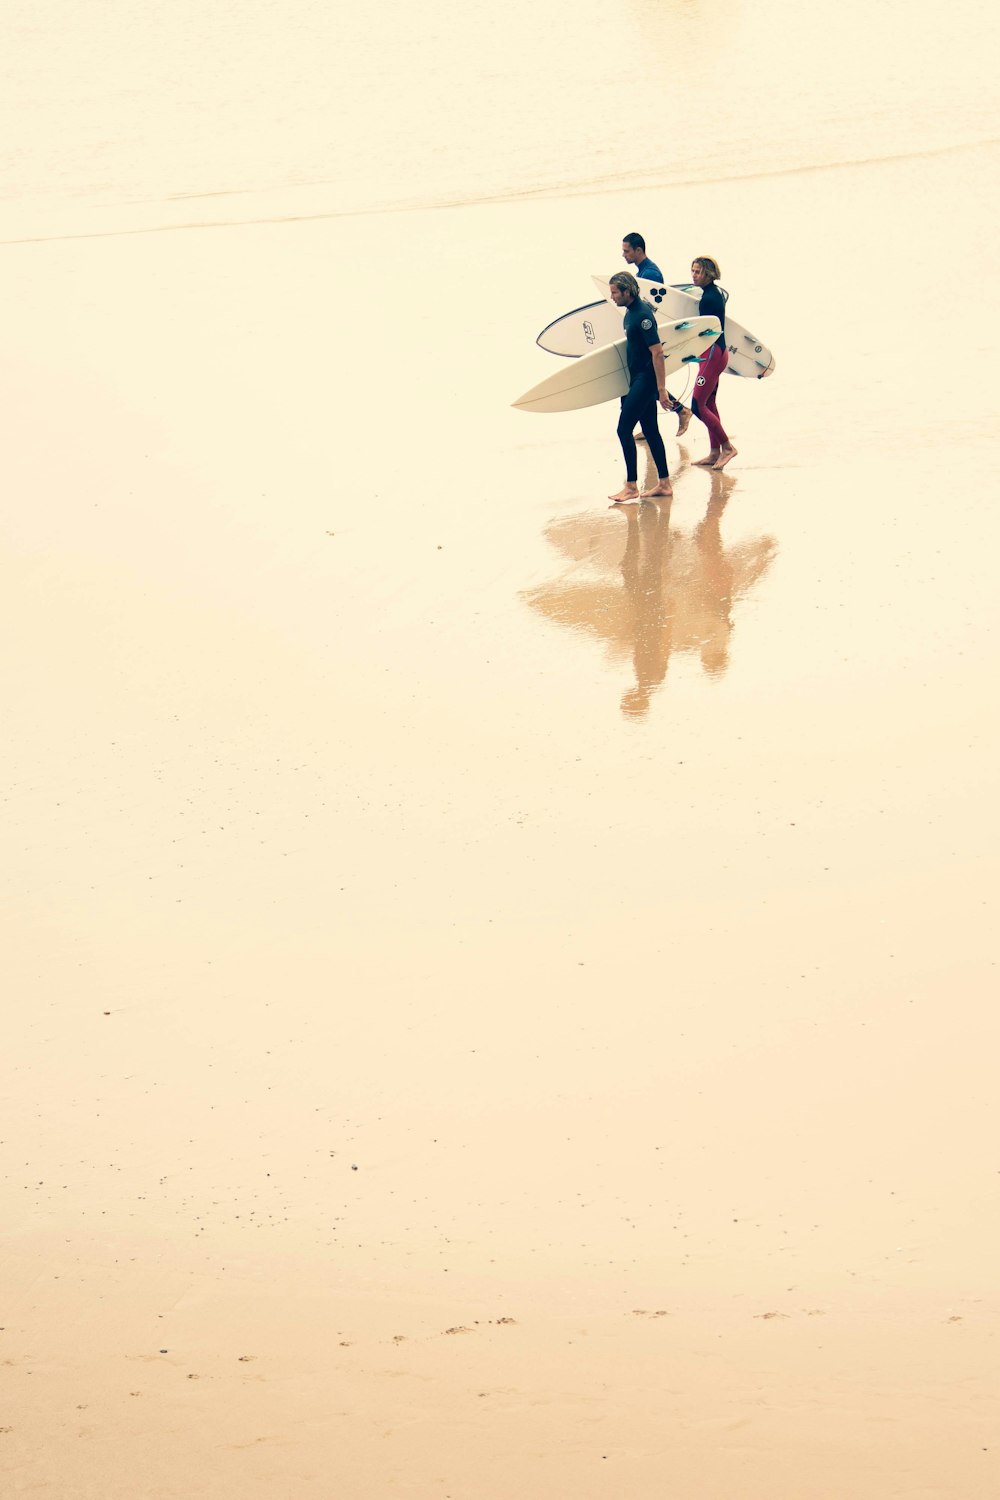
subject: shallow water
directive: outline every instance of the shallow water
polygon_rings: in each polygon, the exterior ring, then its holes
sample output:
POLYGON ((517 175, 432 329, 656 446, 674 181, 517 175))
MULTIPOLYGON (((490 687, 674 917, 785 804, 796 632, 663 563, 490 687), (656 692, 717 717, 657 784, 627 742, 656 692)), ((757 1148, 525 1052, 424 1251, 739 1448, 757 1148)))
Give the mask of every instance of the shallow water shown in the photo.
MULTIPOLYGON (((992 8, 964 0, 947 8, 827 0, 807 9, 788 0, 753 4, 675 0, 651 10, 630 1, 617 13, 595 2, 512 0, 501 15, 480 4, 437 3, 419 8, 394 0, 372 18, 367 12, 305 0, 159 4, 138 9, 119 0, 67 5, 64 0, 12 1, 4 10, 0 180, 6 237, 138 224, 253 218, 267 194, 285 194, 285 212, 343 213, 629 185, 635 191, 939 150, 998 137, 993 61, 1000 44, 1000 22, 992 8)), ((366 265, 405 273, 390 245, 366 265)))

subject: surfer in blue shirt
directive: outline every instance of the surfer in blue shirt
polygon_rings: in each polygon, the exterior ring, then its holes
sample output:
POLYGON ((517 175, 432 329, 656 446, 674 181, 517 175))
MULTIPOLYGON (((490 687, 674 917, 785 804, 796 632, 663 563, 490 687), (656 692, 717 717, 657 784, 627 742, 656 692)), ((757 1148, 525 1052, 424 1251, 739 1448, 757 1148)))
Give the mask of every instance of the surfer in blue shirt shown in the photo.
MULTIPOLYGON (((646 255, 645 240, 641 234, 633 232, 624 236, 622 244, 622 255, 627 264, 631 266, 637 278, 663 285, 665 281, 662 272, 653 260, 646 255)), ((678 418, 677 437, 683 436, 691 420, 691 410, 668 392, 668 406, 678 418)))
POLYGON ((639 233, 629 233, 622 240, 622 255, 627 264, 634 268, 634 273, 637 278, 645 279, 664 285, 663 274, 658 266, 647 256, 644 238, 639 233))
POLYGON ((621 412, 617 430, 626 464, 626 480, 622 490, 608 497, 616 503, 633 502, 642 498, 669 497, 672 493, 663 441, 658 429, 656 406, 658 400, 666 409, 671 402, 666 388, 663 351, 653 309, 640 298, 637 280, 628 273, 618 273, 610 279, 610 294, 615 305, 625 309, 624 325, 629 382, 628 393, 621 398, 621 412), (637 420, 657 471, 657 484, 640 495, 637 483, 637 453, 633 430, 637 420))

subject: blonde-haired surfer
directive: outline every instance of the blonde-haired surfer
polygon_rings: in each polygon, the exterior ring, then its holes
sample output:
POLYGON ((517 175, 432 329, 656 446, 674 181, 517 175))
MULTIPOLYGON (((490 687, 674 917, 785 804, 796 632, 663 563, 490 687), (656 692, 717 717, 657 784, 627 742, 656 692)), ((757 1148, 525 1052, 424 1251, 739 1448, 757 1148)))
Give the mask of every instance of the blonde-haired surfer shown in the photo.
MULTIPOLYGON (((630 232, 624 236, 622 243, 622 258, 632 267, 637 278, 660 284, 664 283, 663 273, 655 262, 646 255, 646 247, 644 237, 637 232, 630 232)), ((683 436, 691 420, 691 410, 680 400, 668 392, 670 410, 678 417, 677 437, 683 436)))
POLYGON ((699 312, 703 316, 717 316, 723 331, 699 364, 691 410, 708 429, 711 447, 708 457, 695 461, 699 465, 721 471, 738 452, 730 442, 719 417, 717 406, 717 390, 719 379, 729 363, 725 334, 725 296, 716 283, 721 273, 718 263, 712 257, 704 256, 693 260, 691 268, 692 281, 702 289, 699 312))
POLYGON ((610 278, 610 295, 616 306, 625 308, 624 326, 630 390, 621 399, 621 412, 617 430, 626 466, 626 479, 623 489, 608 497, 616 503, 627 503, 641 499, 637 484, 637 453, 632 429, 638 421, 657 471, 657 484, 651 489, 643 492, 642 498, 672 495, 664 444, 658 428, 656 411, 657 399, 667 409, 670 399, 666 389, 663 351, 653 309, 640 299, 638 283, 630 274, 621 272, 610 278))

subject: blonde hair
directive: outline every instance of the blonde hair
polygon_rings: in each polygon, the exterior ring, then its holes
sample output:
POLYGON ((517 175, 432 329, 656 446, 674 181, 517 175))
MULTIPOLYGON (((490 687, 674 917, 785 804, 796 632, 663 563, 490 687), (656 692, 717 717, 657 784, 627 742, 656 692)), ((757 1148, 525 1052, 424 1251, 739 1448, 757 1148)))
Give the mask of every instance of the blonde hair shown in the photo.
POLYGON ((620 272, 613 275, 609 281, 609 285, 617 287, 620 291, 630 293, 634 301, 639 299, 639 288, 637 280, 630 273, 620 272))
POLYGON ((710 257, 706 256, 694 257, 693 264, 699 265, 703 271, 707 273, 713 280, 718 280, 721 275, 721 271, 717 261, 710 257))

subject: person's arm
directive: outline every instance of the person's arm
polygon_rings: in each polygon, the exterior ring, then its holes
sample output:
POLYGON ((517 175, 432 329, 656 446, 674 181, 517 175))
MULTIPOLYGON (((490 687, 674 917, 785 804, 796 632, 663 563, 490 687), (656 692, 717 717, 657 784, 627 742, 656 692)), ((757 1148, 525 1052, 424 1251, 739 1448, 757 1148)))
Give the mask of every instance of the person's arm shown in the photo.
POLYGON ((657 343, 650 348, 657 385, 659 401, 663 409, 668 409, 671 404, 671 399, 666 387, 665 367, 662 343, 657 343))

